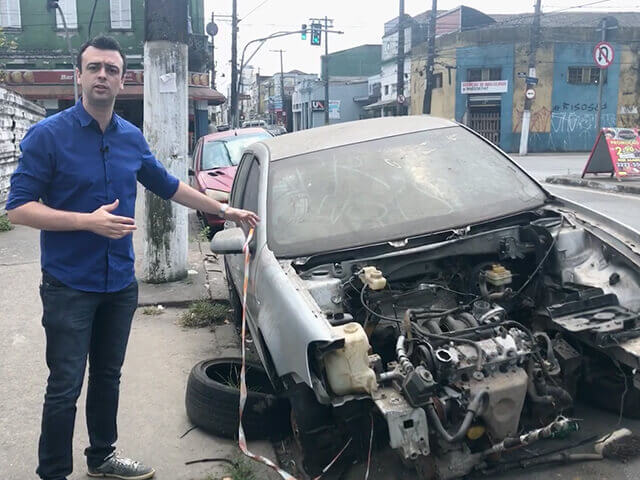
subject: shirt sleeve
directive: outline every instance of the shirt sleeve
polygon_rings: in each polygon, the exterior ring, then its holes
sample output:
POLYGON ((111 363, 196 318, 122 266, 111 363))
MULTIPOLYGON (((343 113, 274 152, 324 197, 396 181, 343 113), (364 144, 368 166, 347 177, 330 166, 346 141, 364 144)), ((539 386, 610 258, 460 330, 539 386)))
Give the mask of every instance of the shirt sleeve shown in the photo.
POLYGON ((140 169, 137 175, 137 180, 149 190, 164 199, 170 199, 177 191, 179 184, 179 179, 169 173, 165 168, 155 157, 151 152, 149 147, 142 134, 141 137, 142 160, 140 169))
POLYGON ((11 178, 9 194, 5 210, 11 210, 32 201, 46 200, 45 196, 55 171, 55 146, 51 132, 44 126, 37 124, 29 129, 20 144, 21 153, 19 158, 18 165, 11 178))

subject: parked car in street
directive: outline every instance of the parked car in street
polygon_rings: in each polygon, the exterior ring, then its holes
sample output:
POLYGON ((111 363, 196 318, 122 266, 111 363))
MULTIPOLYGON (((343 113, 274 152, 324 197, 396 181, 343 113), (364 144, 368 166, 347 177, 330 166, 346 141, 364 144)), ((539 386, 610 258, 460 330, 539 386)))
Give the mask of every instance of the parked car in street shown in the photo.
MULTIPOLYGON (((244 149, 254 142, 268 138, 272 136, 268 131, 262 128, 244 128, 212 133, 200 138, 195 146, 189 173, 191 185, 211 197, 221 202, 228 202, 229 194, 240 158, 244 149)), ((198 212, 200 219, 214 230, 221 228, 225 220, 215 215, 202 212, 198 212)))
MULTIPOLYGON (((474 472, 489 475, 505 466, 511 455, 520 452, 520 461, 534 458, 529 445, 546 438, 560 438, 577 429, 577 421, 563 416, 580 399, 631 417, 640 415, 636 370, 640 362, 640 234, 578 204, 552 195, 498 148, 464 126, 428 115, 363 120, 296 132, 277 139, 263 139, 244 150, 230 197, 231 206, 256 211, 262 219, 251 242, 247 289, 247 323, 255 347, 276 391, 290 400, 292 430, 303 452, 306 472, 316 476, 347 444, 344 455, 366 460, 371 438, 383 439, 426 479, 456 479, 474 472)), ((229 224, 212 239, 212 251, 224 255, 231 302, 238 322, 245 270, 242 249, 249 231, 229 224)))

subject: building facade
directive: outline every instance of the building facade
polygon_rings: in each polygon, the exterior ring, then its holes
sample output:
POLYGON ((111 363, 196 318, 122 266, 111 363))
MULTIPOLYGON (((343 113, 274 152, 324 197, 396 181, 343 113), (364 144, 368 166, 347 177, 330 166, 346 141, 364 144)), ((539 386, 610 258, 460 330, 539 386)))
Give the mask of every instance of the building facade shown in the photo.
MULTIPOLYGON (((532 102, 529 147, 529 152, 566 151, 590 151, 595 140, 598 110, 599 70, 594 61, 594 48, 603 35, 598 29, 604 15, 590 12, 566 12, 561 15, 542 15, 540 43, 536 53, 536 78, 527 85, 531 16, 503 18, 498 22, 484 28, 441 35, 436 42, 436 60, 431 114, 465 123, 508 152, 519 151, 525 93, 529 89, 533 90, 535 97, 532 102)), ((624 126, 637 126, 639 122, 638 107, 640 91, 638 44, 640 37, 640 13, 611 13, 616 25, 606 34, 615 51, 613 63, 606 69, 602 86, 601 127, 624 126)), ((412 58, 412 91, 411 114, 421 114, 425 83, 426 43, 415 49, 412 58)))
MULTIPOLYGON (((119 41, 128 59, 128 69, 125 79, 125 87, 118 97, 115 107, 117 113, 141 128, 143 124, 143 94, 144 72, 143 52, 144 40, 144 0, 119 0, 97 1, 93 12, 94 2, 79 0, 59 0, 69 32, 72 54, 68 50, 63 20, 57 10, 48 9, 46 0, 2 0, 3 9, 0 9, 0 23, 7 38, 15 43, 18 48, 0 52, 0 65, 6 86, 27 98, 44 106, 48 116, 72 105, 74 101, 74 77, 72 56, 88 38, 101 34, 112 36, 119 41)), ((210 49, 207 37, 204 33, 204 13, 203 0, 188 0, 190 129, 191 143, 207 131, 208 115, 208 105, 216 105, 225 101, 225 97, 209 87, 210 49)))
MULTIPOLYGON (((412 76, 414 72, 412 58, 414 49, 423 44, 428 37, 430 10, 413 17, 405 14, 404 21, 404 87, 402 92, 398 92, 399 16, 384 24, 384 34, 382 38, 381 63, 381 68, 377 75, 371 79, 372 89, 379 90, 380 94, 376 101, 366 107, 371 116, 385 116, 397 114, 398 109, 397 104, 401 103, 401 109, 404 114, 408 113, 413 102, 412 76)), ((436 12, 436 34, 440 35, 479 27, 495 23, 494 19, 472 8, 462 6, 448 11, 436 12)))

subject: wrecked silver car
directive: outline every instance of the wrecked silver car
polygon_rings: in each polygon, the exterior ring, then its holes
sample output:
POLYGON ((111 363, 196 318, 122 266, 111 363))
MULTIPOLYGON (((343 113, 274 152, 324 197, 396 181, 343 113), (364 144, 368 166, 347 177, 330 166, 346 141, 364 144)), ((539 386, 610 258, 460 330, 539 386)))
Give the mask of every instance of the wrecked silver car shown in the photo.
MULTIPOLYGON (((617 409, 622 399, 624 413, 633 415, 638 398, 635 372, 640 363, 640 234, 580 206, 551 195, 496 147, 464 127, 442 119, 414 116, 366 120, 304 131, 254 144, 244 155, 231 194, 231 206, 257 211, 262 220, 251 243, 247 298, 247 322, 258 353, 276 389, 290 399, 294 434, 305 455, 304 468, 314 475, 332 460, 349 437, 351 454, 365 458, 371 428, 426 478, 450 479, 488 468, 502 452, 576 429, 575 422, 563 416, 585 392, 591 392, 591 402, 617 409)), ((237 308, 243 291, 245 230, 229 225, 213 239, 212 250, 224 254, 233 303, 237 308)))

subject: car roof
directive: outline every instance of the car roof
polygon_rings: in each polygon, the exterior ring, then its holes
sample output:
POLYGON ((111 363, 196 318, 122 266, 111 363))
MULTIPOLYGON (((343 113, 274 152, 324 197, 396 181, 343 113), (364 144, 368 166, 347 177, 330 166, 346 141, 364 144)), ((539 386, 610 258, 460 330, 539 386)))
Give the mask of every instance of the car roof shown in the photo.
POLYGON ((399 135, 457 126, 455 122, 441 118, 427 115, 416 115, 414 116, 386 117, 346 122, 289 133, 284 138, 280 136, 259 141, 269 148, 271 161, 289 157, 342 146, 399 135))
POLYGON ((208 142, 223 139, 229 137, 249 135, 260 133, 265 133, 270 134, 266 129, 257 127, 255 128, 250 128, 232 129, 219 132, 214 132, 203 136, 203 142, 208 142))

